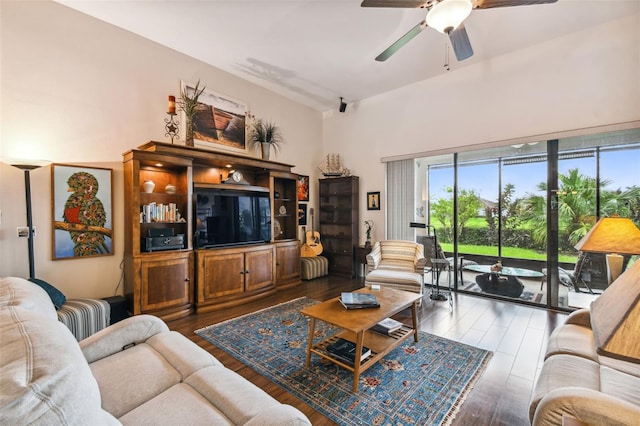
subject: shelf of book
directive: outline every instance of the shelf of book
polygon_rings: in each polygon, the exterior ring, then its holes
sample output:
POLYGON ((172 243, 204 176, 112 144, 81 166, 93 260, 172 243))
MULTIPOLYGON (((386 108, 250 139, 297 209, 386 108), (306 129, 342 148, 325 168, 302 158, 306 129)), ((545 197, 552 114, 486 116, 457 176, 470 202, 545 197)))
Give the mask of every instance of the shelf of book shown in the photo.
MULTIPOLYGON (((404 326, 402 328, 387 335, 385 335, 369 330, 365 332, 363 345, 371 350, 371 354, 361 361, 359 371, 364 371, 374 364, 404 341, 414 336, 414 331, 412 327, 404 326)), ((310 351, 350 371, 355 371, 355 365, 349 364, 334 356, 326 347, 341 338, 356 343, 356 334, 348 331, 343 331, 318 343, 316 343, 310 351)))

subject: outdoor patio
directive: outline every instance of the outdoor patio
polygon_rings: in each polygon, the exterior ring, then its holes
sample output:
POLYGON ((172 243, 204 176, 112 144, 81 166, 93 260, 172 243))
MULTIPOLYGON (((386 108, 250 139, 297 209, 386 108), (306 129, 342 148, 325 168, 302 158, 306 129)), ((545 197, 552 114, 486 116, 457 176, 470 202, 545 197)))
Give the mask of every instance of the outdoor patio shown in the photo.
MULTIPOLYGON (((541 279, 536 279, 518 278, 524 286, 524 290, 518 299, 534 303, 546 304, 546 299, 547 287, 545 282, 541 290, 541 279)), ((480 273, 464 270, 462 275, 464 282, 461 286, 459 283, 459 290, 485 294, 491 296, 496 294, 484 293, 475 281, 476 276, 481 275, 480 273)), ((566 286, 561 286, 559 290, 559 303, 561 307, 566 307, 567 294, 568 290, 566 286)), ((448 277, 446 271, 440 275, 439 282, 441 290, 448 288, 448 277)), ((432 285, 431 272, 425 273, 425 283, 428 287, 432 285)), ((450 277, 453 281, 453 272, 450 277)))

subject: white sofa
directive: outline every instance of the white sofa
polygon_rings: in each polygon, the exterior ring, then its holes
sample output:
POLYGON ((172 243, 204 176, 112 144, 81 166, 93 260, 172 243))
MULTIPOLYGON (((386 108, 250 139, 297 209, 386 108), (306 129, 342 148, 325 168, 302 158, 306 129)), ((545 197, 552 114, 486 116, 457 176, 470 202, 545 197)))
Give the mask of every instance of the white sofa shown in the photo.
POLYGON ((48 295, 40 287, 21 278, 7 277, 0 279, 0 419, 3 424, 92 425, 115 424, 192 425, 310 425, 309 420, 295 408, 281 403, 236 373, 226 368, 213 356, 179 333, 170 331, 164 322, 154 316, 140 315, 118 322, 79 342, 65 325, 58 321, 55 309, 48 295))
POLYGON ((575 419, 590 425, 640 425, 640 306, 640 260, 636 262, 612 284, 589 308, 573 312, 562 325, 556 328, 549 338, 544 362, 531 398, 529 412, 531 424, 535 426, 563 425, 567 418, 575 419), (620 335, 622 347, 613 353, 605 345, 613 340, 606 340, 605 331, 612 330, 620 335))

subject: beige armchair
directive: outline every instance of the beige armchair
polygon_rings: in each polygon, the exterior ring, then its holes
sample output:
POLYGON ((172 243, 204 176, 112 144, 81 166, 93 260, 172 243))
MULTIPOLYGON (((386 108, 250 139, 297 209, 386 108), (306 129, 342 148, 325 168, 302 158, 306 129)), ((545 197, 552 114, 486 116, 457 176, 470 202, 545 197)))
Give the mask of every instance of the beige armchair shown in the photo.
POLYGON ((367 256, 367 273, 365 279, 365 286, 377 285, 415 292, 423 296, 424 273, 426 262, 423 245, 415 242, 402 240, 384 240, 375 243, 373 249, 367 256))

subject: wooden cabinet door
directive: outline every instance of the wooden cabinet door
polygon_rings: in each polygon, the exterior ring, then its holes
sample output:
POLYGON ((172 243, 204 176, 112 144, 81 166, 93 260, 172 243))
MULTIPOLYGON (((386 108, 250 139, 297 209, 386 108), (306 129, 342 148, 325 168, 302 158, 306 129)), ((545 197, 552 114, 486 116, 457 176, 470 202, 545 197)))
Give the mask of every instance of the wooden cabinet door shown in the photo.
POLYGON ((285 243, 277 243, 276 248, 276 285, 300 280, 300 254, 298 240, 285 243))
POLYGON ((245 272, 244 255, 241 251, 215 251, 199 256, 198 267, 198 302, 202 303, 208 300, 218 297, 240 293, 244 291, 245 272))
POLYGON ((140 278, 142 292, 141 303, 141 313, 192 304, 192 279, 191 275, 192 267, 192 253, 173 253, 169 255, 165 254, 145 257, 140 260, 140 278))
POLYGON ((273 249, 270 245, 269 247, 263 248, 257 250, 247 251, 245 254, 245 290, 249 291, 273 285, 273 264, 274 260, 273 249))

